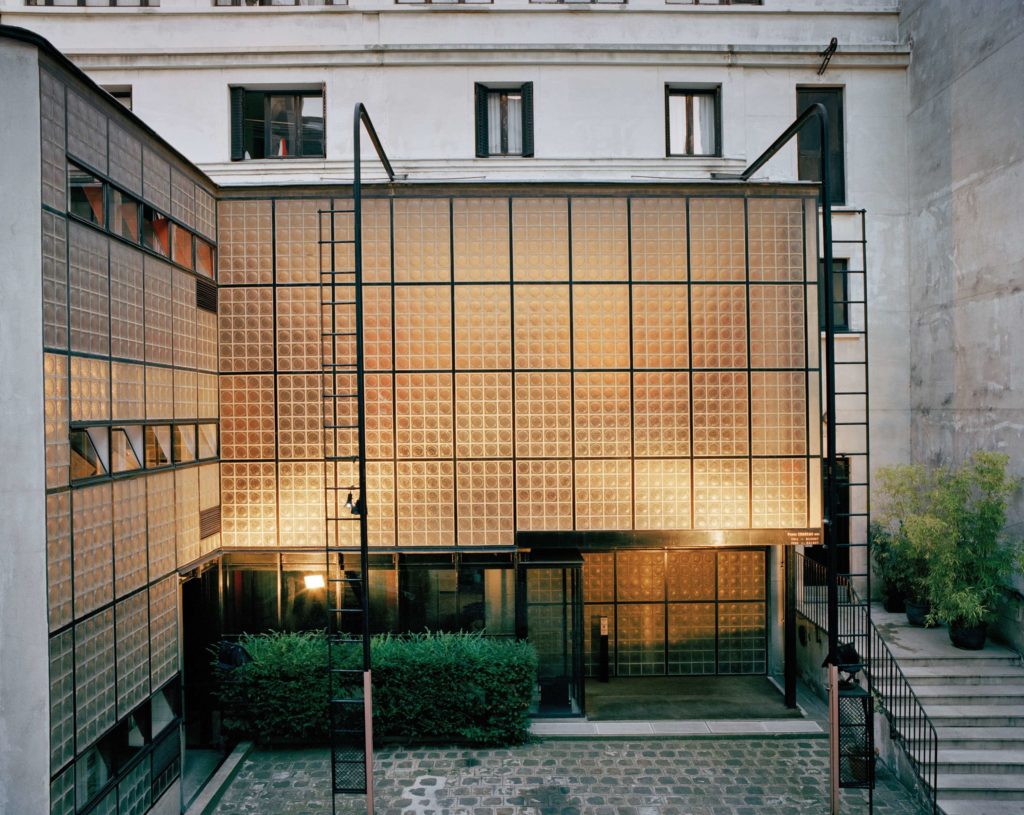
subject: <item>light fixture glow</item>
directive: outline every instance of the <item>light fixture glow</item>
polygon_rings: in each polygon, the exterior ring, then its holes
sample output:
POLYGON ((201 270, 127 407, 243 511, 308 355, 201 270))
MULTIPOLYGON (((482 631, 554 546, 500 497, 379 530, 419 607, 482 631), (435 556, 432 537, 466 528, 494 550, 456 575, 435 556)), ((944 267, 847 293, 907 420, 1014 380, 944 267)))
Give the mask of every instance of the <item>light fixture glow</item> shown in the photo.
POLYGON ((325 584, 323 575, 317 574, 306 574, 304 577, 304 582, 306 590, 319 589, 324 588, 325 584))
POLYGON ((350 511, 353 511, 353 496, 351 491, 349 491, 347 497, 344 507, 350 511))

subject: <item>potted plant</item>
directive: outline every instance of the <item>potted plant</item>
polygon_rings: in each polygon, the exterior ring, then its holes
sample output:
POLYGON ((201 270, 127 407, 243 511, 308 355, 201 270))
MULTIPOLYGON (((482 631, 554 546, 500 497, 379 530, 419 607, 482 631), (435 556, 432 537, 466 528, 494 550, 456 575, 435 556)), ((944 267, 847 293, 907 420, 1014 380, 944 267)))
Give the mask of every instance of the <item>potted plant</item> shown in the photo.
POLYGON ((901 569, 901 562, 896 558, 892 535, 877 523, 872 522, 869 533, 871 544, 871 551, 874 568, 873 574, 879 579, 883 606, 886 611, 892 613, 905 613, 906 581, 901 569))
POLYGON ((962 468, 937 470, 930 517, 915 519, 911 534, 927 542, 933 552, 928 579, 932 621, 943 620, 949 624, 950 638, 957 647, 979 649, 984 645, 987 625, 995 619, 1000 600, 1014 572, 1021 567, 1023 550, 1020 540, 1008 538, 1004 532, 1008 500, 1020 485, 1019 480, 1007 475, 1008 456, 989 452, 977 452, 962 468))

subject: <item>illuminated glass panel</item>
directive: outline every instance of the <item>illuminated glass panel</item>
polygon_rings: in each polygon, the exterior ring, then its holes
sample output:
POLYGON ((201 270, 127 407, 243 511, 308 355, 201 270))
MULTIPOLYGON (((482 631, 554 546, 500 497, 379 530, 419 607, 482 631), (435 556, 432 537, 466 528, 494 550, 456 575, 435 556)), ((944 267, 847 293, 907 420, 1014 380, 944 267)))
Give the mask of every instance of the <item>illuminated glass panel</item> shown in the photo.
POLYGON ((688 287, 679 285, 635 285, 632 290, 633 326, 633 367, 638 368, 689 368, 688 287))
POLYGON ((752 397, 752 452, 756 455, 802 455, 806 453, 807 426, 806 379, 801 372, 764 372, 756 371, 751 373, 752 397))
POLYGON ((634 450, 636 456, 689 456, 690 447, 689 384, 690 374, 683 372, 639 372, 634 374, 634 450))
POLYGON ((363 281, 367 283, 386 283, 391 281, 391 213, 389 200, 369 199, 362 202, 363 281))
POLYGON ((687 243, 686 200, 678 198, 633 198, 631 202, 631 229, 632 273, 634 281, 684 281, 687 277, 687 243))
POLYGON ((665 606, 661 604, 643 604, 619 605, 617 617, 616 662, 618 676, 665 675, 665 606))
POLYGON ((695 198, 690 200, 690 278, 696 281, 744 281, 746 277, 744 211, 744 200, 740 198, 730 199, 709 199, 695 198))
POLYGON ((363 322, 364 364, 367 370, 391 370, 393 366, 392 353, 392 297, 390 287, 380 286, 365 286, 363 290, 363 322))
POLYGON ((583 458, 628 457, 631 451, 630 376, 628 372, 578 372, 574 379, 575 455, 583 458))
POLYGON ((273 460, 275 456, 275 398, 274 379, 272 375, 247 375, 243 376, 222 376, 220 397, 221 409, 222 458, 232 460, 273 460))
POLYGON ((282 546, 323 547, 325 532, 324 495, 324 467, 322 462, 280 462, 278 466, 278 503, 279 537, 282 546))
POLYGON ((750 290, 750 326, 751 366, 762 368, 800 368, 805 366, 805 329, 804 287, 799 285, 751 285, 750 290))
POLYGON ((460 458, 503 458, 512 456, 513 436, 512 407, 512 377, 510 373, 472 373, 456 375, 456 455, 460 458))
POLYGON ((222 539, 225 546, 277 546, 277 524, 276 465, 272 462, 221 462, 222 523, 222 539))
POLYGON ((648 530, 690 529, 690 459, 655 460, 645 459, 635 461, 635 528, 648 530))
POLYGON ((572 454, 572 378, 569 372, 530 373, 517 373, 515 380, 516 444, 516 456, 523 458, 562 457, 569 458, 572 454))
MULTIPOLYGON (((247 285, 272 283, 273 202, 269 201, 235 201, 225 200, 218 203, 218 277, 221 284, 231 285, 240 284, 247 285)), ((220 289, 220 297, 224 296, 226 290, 220 289)))
POLYGON ((609 530, 628 529, 632 527, 631 492, 631 464, 629 460, 598 460, 576 460, 575 465, 576 482, 575 487, 577 520, 576 525, 577 530, 609 530))
POLYGON ((511 364, 511 321, 510 288, 506 286, 486 286, 468 285, 455 288, 455 364, 457 369, 484 369, 509 368, 511 364))
POLYGON ((573 529, 573 465, 570 459, 536 461, 522 460, 516 461, 516 484, 517 528, 524 531, 569 530, 573 529))
POLYGON ((805 459, 754 459, 752 463, 753 473, 752 501, 753 511, 753 527, 758 528, 802 528, 808 526, 807 505, 808 488, 807 475, 807 464, 805 459))
POLYGON ((745 459, 694 459, 693 464, 694 502, 694 527, 698 529, 749 528, 749 461, 745 459))
POLYGON ((746 456, 749 452, 748 429, 748 386, 746 372, 696 372, 692 375, 693 427, 694 454, 700 456, 746 456))
POLYGON ((750 275, 750 281, 799 282, 803 279, 804 269, 803 204, 800 199, 762 199, 750 198, 748 202, 748 232, 750 275))
POLYGON ((625 281, 628 277, 628 244, 627 201, 621 198, 577 198, 572 200, 572 263, 574 280, 625 281))
POLYGON ((568 286, 517 285, 515 289, 515 325, 514 330, 515 362, 517 369, 530 369, 569 368, 571 364, 571 350, 570 303, 568 286))
POLYGON ((454 544, 455 529, 454 508, 454 467, 451 461, 399 461, 397 473, 398 509, 398 544, 405 546, 450 546, 454 544))
POLYGON ((235 288, 221 288, 218 293, 219 353, 220 372, 225 373, 273 371, 274 355, 273 290, 268 287, 239 287, 235 288))
POLYGON ((393 377, 389 374, 367 374, 364 380, 364 393, 366 424, 366 453, 368 459, 391 459, 394 453, 393 377))
POLYGON ((369 497, 368 518, 367 522, 370 546, 394 546, 396 530, 395 515, 395 478, 393 462, 367 462, 367 485, 369 497))
POLYGON ((451 279, 450 258, 450 224, 449 203, 447 199, 399 199, 394 202, 394 282, 443 282, 451 279))
POLYGON ((668 554, 667 587, 669 601, 689 601, 716 600, 716 552, 707 550, 670 550, 668 554))
POLYGON ((396 286, 394 290, 395 330, 395 365, 397 370, 450 370, 452 362, 451 315, 451 289, 447 286, 396 286))
POLYGON ((663 600, 665 595, 665 555, 664 551, 646 550, 633 551, 625 550, 616 554, 617 566, 617 599, 621 602, 650 601, 663 600))
POLYGON ((397 427, 397 451, 399 459, 430 458, 451 458, 453 453, 453 391, 451 374, 398 374, 395 378, 395 400, 397 427))
POLYGON ((746 288, 741 285, 701 285, 691 287, 692 351, 693 368, 745 368, 747 364, 746 288))
POLYGON ((625 285, 597 284, 573 286, 573 363, 576 368, 628 368, 630 361, 629 287, 625 285))
POLYGON ((319 374, 297 374, 293 375, 280 375, 277 380, 278 425, 277 438, 279 459, 317 459, 323 455, 323 441, 321 436, 323 417, 319 374))
POLYGON ((456 281, 476 282, 507 281, 509 276, 509 201, 504 199, 457 198, 453 200, 454 246, 454 277, 456 281))
MULTIPOLYGON (((330 208, 327 200, 279 200, 275 202, 274 244, 276 265, 275 273, 277 284, 305 283, 316 284, 320 283, 321 251, 326 252, 330 247, 320 247, 319 211, 330 208)), ((331 268, 327 262, 322 268, 331 268)))
POLYGON ((513 200, 512 212, 513 248, 513 278, 518 281, 567 281, 569 276, 568 249, 568 201, 560 198, 518 198, 513 200))
POLYGON ((508 460, 498 461, 462 461, 458 463, 457 477, 458 523, 458 538, 460 545, 510 545, 514 543, 514 499, 512 462, 508 460))
MULTIPOLYGON (((276 288, 276 331, 274 337, 277 347, 277 367, 279 371, 319 371, 322 367, 320 292, 319 287, 292 286, 276 288)), ((271 291, 268 289, 249 289, 250 292, 271 291)), ((265 367, 240 370, 267 370, 265 367)))

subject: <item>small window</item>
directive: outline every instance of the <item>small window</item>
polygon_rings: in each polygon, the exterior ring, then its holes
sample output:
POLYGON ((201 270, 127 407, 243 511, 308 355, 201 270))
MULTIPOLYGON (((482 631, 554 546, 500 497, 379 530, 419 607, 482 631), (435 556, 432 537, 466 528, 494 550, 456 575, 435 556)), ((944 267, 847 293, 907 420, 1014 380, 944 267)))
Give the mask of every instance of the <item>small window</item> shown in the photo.
POLYGON ((102 227, 105 223, 104 188, 103 182, 87 171, 69 162, 68 167, 68 209, 71 214, 102 227))
POLYGON ((163 467, 170 464, 172 455, 171 442, 171 433, 169 425, 154 425, 145 427, 145 465, 146 469, 163 467))
POLYGON ((231 146, 231 160, 307 158, 325 158, 324 97, 322 90, 310 91, 262 91, 239 88, 231 88, 232 139, 231 146))
POLYGON ((172 260, 176 263, 186 268, 191 270, 193 266, 192 234, 186 229, 176 224, 172 224, 172 260))
MULTIPOLYGON (((103 86, 103 89, 130 111, 132 110, 132 87, 129 85, 118 85, 116 86, 103 86)), ((118 2, 118 5, 128 5, 122 2, 118 2)))
POLYGON ((666 116, 667 156, 721 156, 720 131, 720 88, 703 88, 666 86, 666 116))
POLYGON ((216 423, 198 424, 198 458, 201 460, 216 458, 218 454, 218 427, 216 423))
POLYGON ((140 203, 134 198, 121 190, 112 187, 110 191, 111 204, 110 208, 111 218, 111 227, 114 233, 135 243, 139 243, 140 227, 139 223, 140 211, 140 203))
POLYGON ((111 446, 112 472, 117 473, 133 471, 142 468, 143 442, 143 433, 142 426, 135 426, 112 428, 111 433, 111 446))
MULTIPOLYGON (((850 332, 849 310, 848 259, 833 258, 833 324, 836 332, 850 332)), ((824 285, 819 285, 819 328, 822 332, 826 329, 825 296, 824 285)), ((819 259, 819 280, 823 272, 824 261, 819 259)))
POLYGON ((520 156, 529 157, 534 155, 533 112, 533 82, 519 85, 487 85, 478 83, 475 87, 476 101, 476 153, 477 157, 502 156, 520 156))
MULTIPOLYGON (((846 203, 845 185, 843 105, 842 88, 797 88, 797 116, 801 115, 810 105, 819 102, 825 106, 829 121, 829 140, 828 151, 830 196, 832 205, 846 203)), ((813 119, 804 125, 798 134, 798 176, 800 180, 821 182, 820 138, 817 120, 813 119)))
POLYGON ((103 427, 70 430, 70 450, 71 480, 77 480, 105 475, 109 470, 109 443, 107 439, 107 428, 103 427))
POLYGON ((170 253, 170 222, 167 217, 148 206, 143 206, 143 246, 165 257, 169 257, 170 253))
POLYGON ((187 463, 194 462, 197 456, 196 443, 196 425, 173 425, 173 457, 175 463, 187 463))
POLYGON ((200 274, 211 279, 215 277, 214 258, 214 251, 212 245, 197 237, 195 239, 196 271, 200 274))

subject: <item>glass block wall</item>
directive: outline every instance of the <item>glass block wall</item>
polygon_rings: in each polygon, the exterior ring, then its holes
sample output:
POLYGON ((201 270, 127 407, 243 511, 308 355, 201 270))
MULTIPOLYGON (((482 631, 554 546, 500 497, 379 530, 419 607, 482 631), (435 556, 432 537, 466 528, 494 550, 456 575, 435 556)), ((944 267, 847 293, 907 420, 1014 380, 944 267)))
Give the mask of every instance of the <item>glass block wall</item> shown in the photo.
MULTIPOLYGON (((783 530, 816 527, 819 521, 818 343, 813 238, 814 200, 795 197, 712 196, 706 191, 638 195, 618 194, 453 195, 364 200, 363 235, 368 487, 371 546, 399 548, 513 546, 517 531, 783 530)), ((223 200, 219 204, 220 248, 223 541, 226 547, 320 547, 324 538, 319 386, 318 211, 347 201, 325 199, 223 200)))
POLYGON ((217 520, 219 509, 217 334, 213 254, 216 235, 213 188, 121 111, 118 105, 53 64, 41 69, 43 304, 48 595, 50 642, 51 813, 146 810, 178 777, 178 568, 185 566, 220 548, 217 520), (200 303, 199 291, 214 292, 213 302, 200 303))

